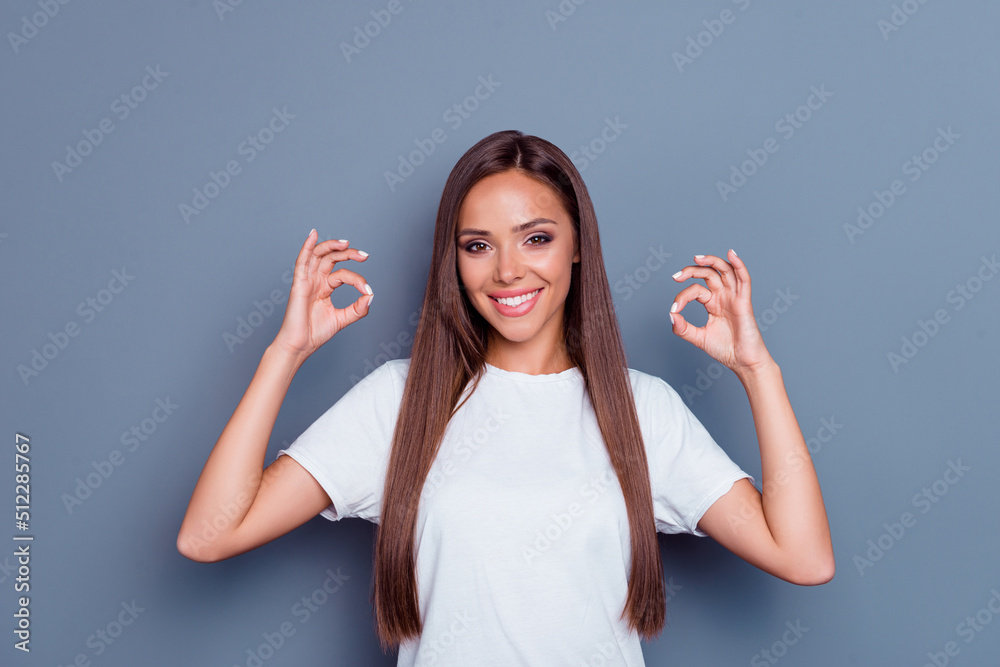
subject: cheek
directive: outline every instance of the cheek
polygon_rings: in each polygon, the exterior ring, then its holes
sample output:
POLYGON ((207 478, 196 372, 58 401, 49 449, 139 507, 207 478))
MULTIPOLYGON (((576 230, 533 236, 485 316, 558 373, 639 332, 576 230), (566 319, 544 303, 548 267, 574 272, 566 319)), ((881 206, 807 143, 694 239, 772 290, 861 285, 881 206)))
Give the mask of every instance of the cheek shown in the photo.
POLYGON ((460 254, 456 261, 456 265, 459 281, 462 283, 467 283, 470 277, 470 270, 467 262, 460 254))
POLYGON ((567 285, 571 282, 573 265, 572 258, 572 249, 571 248, 563 252, 553 253, 546 257, 541 264, 538 265, 538 271, 547 277, 548 281, 555 284, 560 284, 564 283, 567 285))
POLYGON ((481 266, 474 262, 460 256, 457 262, 458 279, 461 286, 465 286, 466 290, 473 289, 473 290, 482 285, 483 281, 483 271, 481 266))

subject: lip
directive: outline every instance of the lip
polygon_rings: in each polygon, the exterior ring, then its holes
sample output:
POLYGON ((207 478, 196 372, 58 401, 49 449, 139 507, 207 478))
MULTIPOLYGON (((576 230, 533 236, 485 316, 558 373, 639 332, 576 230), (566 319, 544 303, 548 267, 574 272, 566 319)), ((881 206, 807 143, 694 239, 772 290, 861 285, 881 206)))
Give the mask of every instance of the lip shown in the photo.
POLYGON ((540 288, 523 288, 516 290, 503 290, 490 293, 487 295, 492 298, 510 298, 519 296, 533 292, 537 289, 542 289, 540 288))
POLYGON ((500 314, 509 317, 519 317, 528 314, 534 307, 544 288, 536 288, 538 292, 533 298, 520 304, 518 307, 512 307, 500 303, 493 297, 504 298, 509 298, 509 296, 518 296, 531 293, 536 289, 529 290, 509 291, 511 293, 499 292, 490 295, 490 300, 500 314))

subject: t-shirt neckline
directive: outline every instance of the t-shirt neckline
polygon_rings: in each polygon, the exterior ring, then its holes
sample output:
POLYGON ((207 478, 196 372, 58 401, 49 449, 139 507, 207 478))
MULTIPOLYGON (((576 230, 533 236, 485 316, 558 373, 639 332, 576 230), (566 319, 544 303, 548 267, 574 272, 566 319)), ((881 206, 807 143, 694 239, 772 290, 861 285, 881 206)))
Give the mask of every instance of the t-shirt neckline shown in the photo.
POLYGON ((537 375, 520 372, 506 370, 492 365, 487 362, 484 362, 486 372, 491 375, 525 383, 543 383, 573 380, 580 380, 582 377, 579 367, 575 366, 560 372, 548 374, 541 374, 537 375))

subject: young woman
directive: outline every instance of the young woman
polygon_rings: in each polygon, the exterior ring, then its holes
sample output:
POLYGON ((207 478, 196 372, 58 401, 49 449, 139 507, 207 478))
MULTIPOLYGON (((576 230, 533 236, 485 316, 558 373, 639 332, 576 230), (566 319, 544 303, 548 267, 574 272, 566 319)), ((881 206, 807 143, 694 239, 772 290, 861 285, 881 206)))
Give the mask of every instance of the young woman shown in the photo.
POLYGON ((437 216, 431 266, 411 358, 389 361, 365 377, 264 469, 266 445, 290 381, 303 362, 338 331, 367 315, 374 295, 362 276, 334 264, 368 257, 342 240, 317 241, 312 230, 298 255, 284 320, 243 398, 212 451, 194 491, 176 543, 182 555, 208 563, 246 552, 297 527, 318 513, 332 520, 356 516, 378 523, 372 598, 382 648, 399 647, 399 665, 531 665, 588 664, 601 655, 608 664, 643 665, 639 639, 656 637, 666 620, 664 582, 656 532, 708 535, 754 566, 792 583, 811 586, 831 580, 835 568, 828 523, 817 477, 776 365, 762 341, 752 312, 750 275, 738 255, 701 255, 674 275, 675 281, 702 280, 681 290, 669 311, 674 333, 704 350, 739 376, 749 398, 761 454, 763 495, 716 443, 667 382, 628 367, 605 273, 595 211, 579 173, 561 149, 538 137, 507 130, 482 139, 461 158, 447 179, 437 216), (364 294, 349 308, 333 308, 329 294, 346 283, 364 294), (694 299, 710 314, 704 327, 692 327, 680 313, 694 299))

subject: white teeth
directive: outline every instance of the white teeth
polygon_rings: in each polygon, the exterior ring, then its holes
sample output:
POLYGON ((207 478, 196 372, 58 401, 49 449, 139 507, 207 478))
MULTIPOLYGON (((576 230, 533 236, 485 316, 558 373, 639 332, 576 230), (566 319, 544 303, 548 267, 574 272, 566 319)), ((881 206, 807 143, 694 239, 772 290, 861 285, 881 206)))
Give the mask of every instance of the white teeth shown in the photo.
POLYGON ((508 298, 503 298, 495 299, 500 303, 512 307, 516 307, 525 302, 533 298, 540 290, 535 290, 534 292, 516 297, 508 298))

